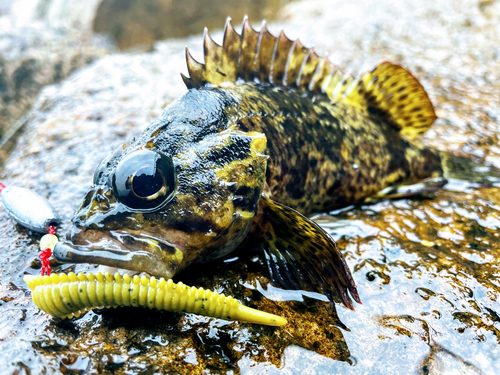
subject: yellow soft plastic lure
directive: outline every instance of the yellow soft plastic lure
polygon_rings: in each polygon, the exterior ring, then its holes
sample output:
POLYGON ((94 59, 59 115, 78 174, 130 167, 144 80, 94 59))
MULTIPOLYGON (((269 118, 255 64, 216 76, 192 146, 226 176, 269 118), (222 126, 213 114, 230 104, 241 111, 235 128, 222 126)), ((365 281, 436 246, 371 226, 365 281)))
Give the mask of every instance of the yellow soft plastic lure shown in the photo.
POLYGON ((36 276, 28 275, 23 278, 32 291, 32 298, 36 306, 45 312, 56 317, 67 318, 77 317, 81 314, 94 308, 126 306, 154 308, 160 310, 191 313, 223 319, 273 326, 281 326, 286 324, 287 320, 281 317, 244 306, 232 297, 227 296, 201 288, 190 287, 180 282, 176 284, 170 280, 134 276, 106 273, 88 274, 62 273, 49 276, 36 276))

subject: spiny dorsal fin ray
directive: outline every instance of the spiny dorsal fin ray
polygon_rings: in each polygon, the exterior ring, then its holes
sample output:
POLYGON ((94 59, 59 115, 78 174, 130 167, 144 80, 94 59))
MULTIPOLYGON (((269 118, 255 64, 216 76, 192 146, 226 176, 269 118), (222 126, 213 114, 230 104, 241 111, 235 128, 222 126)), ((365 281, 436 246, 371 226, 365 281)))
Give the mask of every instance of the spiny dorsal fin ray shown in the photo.
POLYGON ((302 68, 301 69, 301 74, 298 81, 298 86, 305 89, 309 89, 309 86, 316 71, 318 67, 322 60, 316 53, 313 48, 311 48, 306 59, 304 59, 302 68))
POLYGON ((241 46, 241 40, 240 36, 234 29, 231 22, 226 22, 224 31, 223 44, 223 54, 222 58, 223 64, 223 70, 226 76, 226 82, 235 82, 237 79, 239 57, 241 46))
POLYGON ((308 87, 310 91, 317 92, 321 92, 324 85, 326 81, 335 70, 335 67, 329 61, 326 57, 321 58, 317 67, 312 77, 308 87))
POLYGON ((219 86, 223 86, 223 84, 226 80, 226 75, 227 67, 223 65, 223 60, 222 56, 223 52, 223 47, 214 42, 210 36, 207 29, 205 27, 204 34, 204 48, 205 70, 205 74, 206 80, 214 85, 219 86))
POLYGON ((205 65, 198 62, 193 58, 186 46, 186 58, 187 66, 190 78, 183 76, 184 81, 189 88, 198 87, 204 84, 202 78, 204 74, 205 70, 205 65), (188 80, 189 84, 186 82, 188 80))
POLYGON ((307 61, 308 56, 310 52, 310 49, 303 46, 299 39, 294 41, 289 53, 286 64, 286 69, 285 67, 286 74, 283 81, 283 86, 299 86, 298 81, 301 75, 304 62, 307 61))
POLYGON ((395 126, 402 136, 410 140, 421 137, 437 118, 432 104, 424 88, 413 75, 399 65, 387 62, 383 62, 372 70, 363 74, 358 80, 352 81, 350 85, 337 86, 337 90, 329 95, 334 102, 342 100, 365 108, 371 113, 382 117, 389 123, 395 126))
POLYGON ((257 54, 258 55, 256 68, 258 72, 258 77, 261 82, 268 82, 271 74, 271 66, 270 62, 272 61, 275 47, 276 47, 277 38, 272 35, 267 29, 266 21, 263 21, 259 37, 258 47, 257 54))
POLYGON ((281 31, 278 37, 277 45, 274 52, 273 59, 271 64, 272 76, 271 83, 278 85, 282 85, 286 86, 286 80, 284 81, 286 74, 287 62, 290 55, 290 49, 294 46, 294 42, 285 35, 283 31, 281 31))
MULTIPOLYGON (((296 86, 316 92, 324 92, 325 81, 331 79, 331 73, 339 70, 326 57, 321 58, 311 49, 304 47, 299 40, 290 40, 282 30, 278 37, 273 36, 267 29, 265 20, 262 24, 260 31, 256 31, 251 26, 246 16, 243 21, 241 36, 234 29, 230 18, 227 19, 224 31, 224 37, 222 47, 214 42, 205 29, 204 38, 204 50, 205 64, 198 63, 186 48, 186 58, 190 77, 182 76, 187 88, 199 88, 208 84, 214 86, 222 87, 236 84, 238 79, 248 82, 256 80, 282 86, 296 86)), ((340 72, 336 76, 343 76, 340 72)))
POLYGON ((333 102, 343 101, 365 109, 373 115, 384 118, 388 122, 396 127, 405 138, 414 139, 422 135, 436 118, 433 107, 423 87, 408 71, 398 65, 386 62, 379 65, 373 70, 365 73, 358 78, 354 78, 349 74, 345 74, 325 57, 321 58, 311 49, 304 47, 299 40, 292 41, 281 31, 278 37, 273 36, 267 29, 265 21, 259 31, 252 29, 246 16, 243 22, 241 36, 234 29, 229 17, 226 22, 222 47, 214 42, 205 28, 204 39, 204 50, 205 64, 198 63, 186 48, 186 59, 190 77, 181 76, 188 88, 198 88, 208 85, 219 87, 233 86, 239 80, 246 82, 258 81, 286 87, 296 87, 314 92, 326 94, 333 102))
MULTIPOLYGON (((259 32, 255 31, 250 25, 246 16, 243 22, 241 37, 240 62, 239 61, 238 77, 242 78, 245 81, 252 81, 255 77, 256 53, 258 44, 259 36, 259 32)), ((228 17, 227 23, 231 23, 231 21, 228 17)))

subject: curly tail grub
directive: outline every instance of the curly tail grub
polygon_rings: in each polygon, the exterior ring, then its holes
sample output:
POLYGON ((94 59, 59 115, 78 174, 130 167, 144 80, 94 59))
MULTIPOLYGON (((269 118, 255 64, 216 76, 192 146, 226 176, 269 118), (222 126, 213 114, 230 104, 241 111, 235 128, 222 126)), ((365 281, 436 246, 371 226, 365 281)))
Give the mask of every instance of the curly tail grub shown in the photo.
POLYGON ((32 291, 32 298, 36 306, 45 312, 57 317, 66 318, 79 317, 81 313, 96 308, 125 306, 146 307, 169 311, 192 313, 229 320, 274 326, 281 326, 286 324, 287 320, 281 317, 244 306, 232 297, 228 297, 202 288, 189 287, 181 282, 177 284, 170 280, 142 277, 107 273, 87 274, 62 273, 49 276, 34 276, 28 275, 23 278, 32 291))

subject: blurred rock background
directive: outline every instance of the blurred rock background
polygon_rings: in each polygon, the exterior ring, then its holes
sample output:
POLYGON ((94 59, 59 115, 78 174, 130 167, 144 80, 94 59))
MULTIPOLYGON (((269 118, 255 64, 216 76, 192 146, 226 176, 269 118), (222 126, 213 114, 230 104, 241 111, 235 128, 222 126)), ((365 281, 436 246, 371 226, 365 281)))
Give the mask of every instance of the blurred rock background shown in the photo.
POLYGON ((58 82, 76 70, 118 49, 124 50, 139 46, 139 50, 148 50, 156 40, 184 36, 199 32, 205 27, 220 28, 228 14, 240 21, 246 13, 252 19, 273 19, 279 9, 289 1, 248 0, 86 0, 1 0, 0 5, 0 168, 27 120, 23 116, 29 109, 43 86, 58 82))
POLYGON ((60 1, 2 0, 0 4, 0 167, 13 145, 14 141, 27 119, 22 117, 29 109, 43 86, 58 82, 76 70, 115 50, 115 45, 110 38, 94 35, 91 27, 99 1, 60 1))
POLYGON ((212 29, 220 29, 220 25, 224 23, 228 14, 238 22, 246 15, 255 20, 266 19, 273 19, 280 8, 291 0, 189 0, 145 0, 141 1, 133 0, 103 0, 97 10, 93 25, 93 30, 98 33, 102 33, 112 36, 121 50, 125 49, 135 45, 150 44, 160 39, 180 37, 193 34, 197 34, 205 27, 212 29))

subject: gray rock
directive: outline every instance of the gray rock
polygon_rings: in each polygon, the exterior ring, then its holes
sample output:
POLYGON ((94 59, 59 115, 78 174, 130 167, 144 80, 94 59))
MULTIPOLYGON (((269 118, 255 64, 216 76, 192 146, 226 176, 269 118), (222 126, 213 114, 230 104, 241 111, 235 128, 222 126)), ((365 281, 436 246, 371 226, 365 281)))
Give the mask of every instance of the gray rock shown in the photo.
MULTIPOLYGON (((43 86, 61 81, 71 73, 107 54, 114 50, 114 46, 106 38, 89 34, 82 34, 82 30, 67 28, 53 28, 43 24, 0 30, 0 139, 10 127, 10 133, 15 130, 15 124, 27 111, 36 99, 43 86)), ((7 134, 7 138, 0 140, 3 152, 7 152, 11 145, 3 143, 12 141, 12 134, 7 134)))

